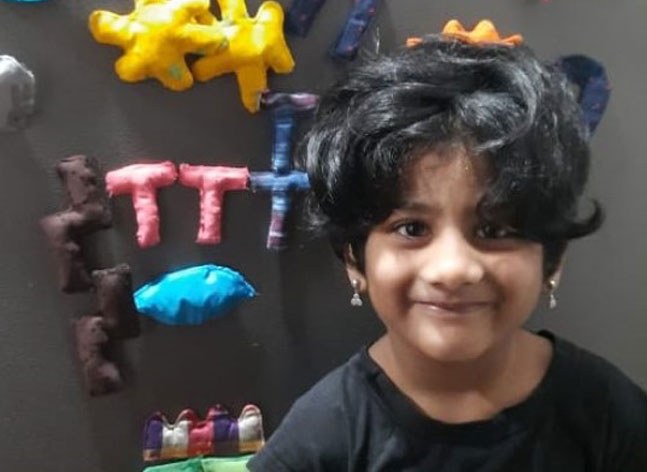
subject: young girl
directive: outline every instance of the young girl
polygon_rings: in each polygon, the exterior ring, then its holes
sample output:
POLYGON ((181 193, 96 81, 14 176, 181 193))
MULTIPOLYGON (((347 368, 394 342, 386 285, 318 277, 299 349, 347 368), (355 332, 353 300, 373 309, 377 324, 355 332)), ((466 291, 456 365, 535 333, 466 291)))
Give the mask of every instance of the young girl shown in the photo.
POLYGON ((391 56, 374 59, 352 71, 322 98, 313 128, 306 138, 306 164, 313 190, 313 222, 328 234, 337 255, 345 261, 355 305, 367 296, 387 333, 320 381, 296 403, 267 444, 248 465, 251 471, 492 471, 647 472, 647 395, 610 363, 548 332, 531 333, 522 327, 541 298, 553 307, 567 241, 592 233, 602 224, 601 210, 595 201, 591 212, 583 215, 577 212, 589 169, 588 137, 570 87, 561 73, 540 61, 524 45, 448 33, 426 37, 391 56))

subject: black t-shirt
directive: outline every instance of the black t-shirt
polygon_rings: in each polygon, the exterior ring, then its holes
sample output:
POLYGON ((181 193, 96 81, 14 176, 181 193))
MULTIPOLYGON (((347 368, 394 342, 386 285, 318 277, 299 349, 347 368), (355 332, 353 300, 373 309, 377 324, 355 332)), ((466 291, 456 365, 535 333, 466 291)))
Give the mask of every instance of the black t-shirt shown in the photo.
POLYGON ((607 361, 543 330, 540 334, 553 341, 554 354, 544 378, 527 399, 487 420, 456 424, 444 423, 425 416, 390 380, 382 370, 369 356, 366 348, 353 356, 349 361, 326 376, 296 402, 275 433, 248 465, 252 472, 316 471, 372 471, 493 472, 498 471, 545 472, 647 472, 647 394, 607 361))

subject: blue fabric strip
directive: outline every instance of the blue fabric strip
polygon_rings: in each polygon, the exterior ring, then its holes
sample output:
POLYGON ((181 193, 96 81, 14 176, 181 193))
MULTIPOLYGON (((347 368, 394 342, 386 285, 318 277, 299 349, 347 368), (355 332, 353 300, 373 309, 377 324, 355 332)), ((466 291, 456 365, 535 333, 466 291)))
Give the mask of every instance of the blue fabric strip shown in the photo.
POLYGON ((340 34, 331 49, 330 54, 335 58, 351 60, 356 57, 361 37, 368 27, 373 18, 375 17, 379 0, 356 0, 355 5, 347 18, 346 22, 340 34))

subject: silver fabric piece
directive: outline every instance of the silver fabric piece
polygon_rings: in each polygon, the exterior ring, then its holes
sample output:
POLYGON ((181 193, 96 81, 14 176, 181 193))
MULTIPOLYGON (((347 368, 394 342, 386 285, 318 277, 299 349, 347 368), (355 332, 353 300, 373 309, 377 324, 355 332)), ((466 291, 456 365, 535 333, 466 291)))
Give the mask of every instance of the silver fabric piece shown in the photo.
POLYGON ((0 132, 9 132, 23 129, 28 126, 30 116, 33 114, 35 105, 35 79, 33 73, 11 56, 5 55, 0 55, 0 132))

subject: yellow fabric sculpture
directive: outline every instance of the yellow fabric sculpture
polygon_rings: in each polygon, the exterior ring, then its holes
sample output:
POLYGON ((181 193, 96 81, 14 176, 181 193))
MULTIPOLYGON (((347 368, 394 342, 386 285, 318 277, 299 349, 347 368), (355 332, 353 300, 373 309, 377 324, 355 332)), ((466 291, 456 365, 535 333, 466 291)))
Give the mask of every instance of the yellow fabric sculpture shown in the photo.
POLYGON ((89 27, 95 39, 101 43, 120 46, 126 52, 115 64, 116 72, 121 79, 128 82, 134 82, 153 77, 170 89, 177 91, 185 90, 193 85, 193 78, 184 60, 185 53, 213 53, 226 46, 226 40, 220 27, 197 24, 194 17, 208 12, 210 0, 135 0, 135 10, 127 15, 120 15, 107 11, 94 11, 89 17, 89 27))
POLYGON ((243 104, 252 113, 259 110, 260 94, 267 89, 267 69, 271 68, 278 73, 290 73, 295 64, 283 34, 283 11, 281 5, 272 0, 262 3, 255 17, 250 17, 244 0, 218 0, 222 16, 220 21, 209 12, 209 0, 135 0, 135 11, 125 16, 106 11, 94 11, 89 18, 90 31, 98 42, 120 46, 126 52, 115 64, 116 73, 123 81, 134 82, 153 77, 170 89, 178 91, 188 89, 193 83, 193 77, 184 60, 184 54, 191 53, 203 56, 194 63, 192 70, 197 80, 204 81, 232 71, 236 74, 243 104))
POLYGON ((284 15, 281 5, 274 1, 266 1, 261 4, 255 17, 249 17, 244 0, 217 0, 220 7, 222 18, 220 22, 211 14, 202 15, 197 19, 201 24, 212 25, 220 24, 228 42, 228 47, 217 54, 203 56, 193 64, 192 70, 197 80, 204 81, 232 71, 236 74, 242 102, 247 110, 253 113, 259 110, 260 94, 267 89, 267 70, 269 66, 277 73, 288 73, 292 71, 295 64, 283 34, 283 23, 284 15))

